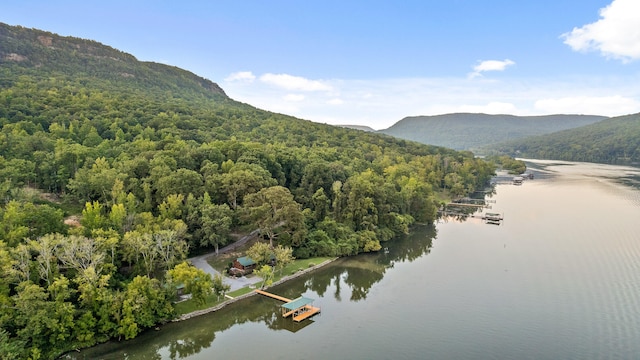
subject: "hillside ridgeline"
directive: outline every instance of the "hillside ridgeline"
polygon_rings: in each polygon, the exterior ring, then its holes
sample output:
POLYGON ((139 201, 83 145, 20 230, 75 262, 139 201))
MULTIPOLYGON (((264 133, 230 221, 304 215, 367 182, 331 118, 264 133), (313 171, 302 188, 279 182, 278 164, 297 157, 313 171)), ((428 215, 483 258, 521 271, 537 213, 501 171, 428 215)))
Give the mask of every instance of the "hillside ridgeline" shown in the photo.
POLYGON ((507 142, 488 147, 493 151, 498 153, 527 158, 546 159, 632 165, 638 166, 640 162, 640 113, 608 119, 589 125, 545 135, 507 142))
POLYGON ((540 135, 591 124, 607 118, 603 116, 576 115, 521 116, 507 115, 495 115, 464 113, 452 113, 443 115, 406 117, 389 128, 379 131, 382 133, 417 142, 460 150, 478 151, 485 146, 536 135, 540 135))

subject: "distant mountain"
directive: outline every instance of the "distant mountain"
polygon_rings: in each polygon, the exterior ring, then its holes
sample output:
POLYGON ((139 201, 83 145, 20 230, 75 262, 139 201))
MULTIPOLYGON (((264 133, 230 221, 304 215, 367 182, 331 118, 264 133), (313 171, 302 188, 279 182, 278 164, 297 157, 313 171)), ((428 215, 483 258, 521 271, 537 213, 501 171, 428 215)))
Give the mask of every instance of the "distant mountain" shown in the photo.
POLYGON ((501 153, 510 154, 514 156, 530 158, 593 162, 604 163, 640 165, 640 113, 607 119, 599 122, 581 127, 529 138, 511 141, 491 147, 501 153))
POLYGON ((442 115, 406 117, 389 128, 378 132, 427 144, 442 146, 458 150, 476 150, 487 145, 500 143, 505 141, 524 138, 530 136, 547 134, 562 130, 574 128, 598 122, 608 118, 603 116, 573 115, 525 116, 503 115, 496 115, 465 113, 455 113, 442 115))
POLYGON ((337 125, 340 127, 351 129, 359 130, 369 132, 373 132, 377 131, 368 126, 360 125, 337 125))

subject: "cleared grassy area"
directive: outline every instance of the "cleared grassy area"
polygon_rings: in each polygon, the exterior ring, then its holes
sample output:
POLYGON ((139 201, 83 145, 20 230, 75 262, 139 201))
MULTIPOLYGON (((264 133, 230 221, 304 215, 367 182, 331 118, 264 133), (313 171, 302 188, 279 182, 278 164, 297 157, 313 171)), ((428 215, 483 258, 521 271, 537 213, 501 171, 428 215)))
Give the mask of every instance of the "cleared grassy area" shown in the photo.
POLYGON ((277 269, 275 271, 275 277, 274 281, 277 281, 286 276, 292 275, 299 271, 307 269, 328 260, 335 259, 332 257, 315 257, 317 258, 301 259, 297 259, 283 268, 281 272, 277 269))
POLYGON ((235 298, 236 297, 244 295, 254 290, 254 289, 248 286, 228 293, 228 295, 235 298))
POLYGON ((192 299, 186 300, 175 304, 174 306, 176 313, 178 316, 186 314, 194 311, 203 310, 220 304, 226 300, 226 298, 221 296, 219 300, 216 295, 213 294, 205 298, 207 299, 204 304, 198 304, 192 299))

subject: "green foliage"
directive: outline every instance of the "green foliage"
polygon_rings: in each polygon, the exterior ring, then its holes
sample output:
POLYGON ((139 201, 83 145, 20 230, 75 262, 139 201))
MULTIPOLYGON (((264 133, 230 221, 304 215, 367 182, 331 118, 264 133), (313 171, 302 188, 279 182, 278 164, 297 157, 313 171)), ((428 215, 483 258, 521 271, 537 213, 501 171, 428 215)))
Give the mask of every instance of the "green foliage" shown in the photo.
POLYGON ((18 341, 11 338, 9 333, 4 329, 0 328, 0 358, 7 360, 21 360, 24 353, 24 348, 25 344, 24 341, 18 341))
POLYGON ((276 268, 279 270, 280 274, 282 273, 282 269, 292 262, 294 261, 293 252, 290 247, 285 247, 278 245, 272 249, 274 255, 276 268))
POLYGON ((4 207, 0 207, 0 218, 2 221, 0 224, 0 239, 4 239, 8 244, 13 246, 18 244, 24 239, 28 237, 36 237, 44 235, 48 233, 56 232, 65 233, 66 227, 63 223, 63 214, 61 210, 57 210, 50 206, 45 204, 39 205, 33 203, 11 200, 4 207))
POLYGON ((640 164, 640 114, 634 114, 604 120, 593 124, 569 130, 561 131, 554 133, 496 145, 491 147, 496 152, 518 157, 606 163, 615 164, 640 164))
POLYGON ((184 290, 186 294, 191 294, 196 303, 203 304, 207 296, 213 292, 214 284, 216 285, 216 293, 226 291, 220 279, 212 279, 211 275, 191 265, 186 262, 182 262, 167 272, 168 281, 172 286, 184 285, 184 290))
POLYGON ((220 296, 224 296, 231 288, 232 287, 228 284, 224 283, 224 278, 219 274, 215 274, 215 275, 212 280, 213 285, 212 286, 213 293, 216 294, 218 301, 220 298, 220 296))
POLYGON ((441 115, 408 117, 401 120, 389 128, 379 132, 418 142, 461 150, 474 150, 482 151, 483 147, 515 139, 522 139, 529 136, 541 135, 591 124, 606 119, 602 116, 569 115, 526 116, 456 113, 441 115))
MULTIPOLYGON (((196 300, 202 301, 213 290, 218 297, 228 291, 222 282, 181 263, 189 250, 200 252, 228 244, 232 229, 259 229, 269 241, 278 266, 285 266, 292 257, 345 256, 380 250, 380 242, 406 232, 413 221, 430 222, 436 218, 436 199, 469 192, 487 183, 495 169, 494 165, 462 152, 396 139, 389 136, 330 126, 263 111, 229 99, 216 84, 181 69, 153 63, 139 62, 132 56, 95 42, 0 24, 0 262, 0 339, 0 354, 8 358, 53 357, 66 350, 89 345, 111 338, 128 338, 173 316, 171 288, 158 279, 174 282, 180 278, 196 300), (64 224, 63 215, 77 215, 80 223, 70 227, 64 224)), ((272 267, 260 268, 266 285, 274 278, 272 267)))
POLYGON ((498 156, 497 155, 487 157, 487 161, 493 161, 502 168, 506 170, 511 174, 523 174, 526 170, 526 164, 524 161, 515 159, 505 155, 498 156))
POLYGON ((259 267, 263 265, 268 264, 274 255, 273 250, 269 244, 262 242, 255 242, 246 252, 246 256, 255 262, 259 267))
POLYGON ((260 267, 254 272, 256 276, 262 278, 262 282, 260 288, 262 289, 269 286, 273 283, 274 275, 274 269, 269 265, 263 265, 260 267))
POLYGON ((169 299, 167 290, 163 288, 158 280, 141 276, 137 276, 128 284, 123 296, 122 313, 122 319, 117 330, 118 334, 122 336, 126 339, 130 339, 136 336, 139 332, 156 324, 159 319, 167 319, 171 317, 174 312, 169 299))
POLYGON ((304 229, 303 218, 300 204, 295 201, 293 196, 287 188, 279 186, 265 188, 254 194, 250 194, 246 196, 244 202, 246 203, 249 219, 257 225, 263 235, 268 237, 271 248, 275 238, 284 233, 288 233, 292 237, 293 241, 303 236, 304 229))
POLYGON ((219 246, 227 243, 232 223, 232 211, 227 204, 218 205, 214 204, 207 204, 202 206, 201 212, 202 214, 201 218, 202 226, 201 225, 202 236, 199 245, 203 247, 214 246, 217 252, 219 246))

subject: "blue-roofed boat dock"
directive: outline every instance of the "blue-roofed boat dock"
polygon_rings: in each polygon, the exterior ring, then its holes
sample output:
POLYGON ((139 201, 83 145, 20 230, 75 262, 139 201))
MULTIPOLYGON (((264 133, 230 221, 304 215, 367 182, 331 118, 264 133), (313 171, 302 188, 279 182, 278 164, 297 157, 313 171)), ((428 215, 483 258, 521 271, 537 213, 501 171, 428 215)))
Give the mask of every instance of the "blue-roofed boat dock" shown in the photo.
POLYGON ((321 308, 313 306, 313 299, 308 298, 301 296, 293 300, 274 294, 262 290, 256 289, 255 292, 262 295, 276 299, 285 303, 286 304, 281 305, 282 313, 283 317, 287 317, 292 316, 293 321, 299 322, 313 316, 321 311, 321 308))

